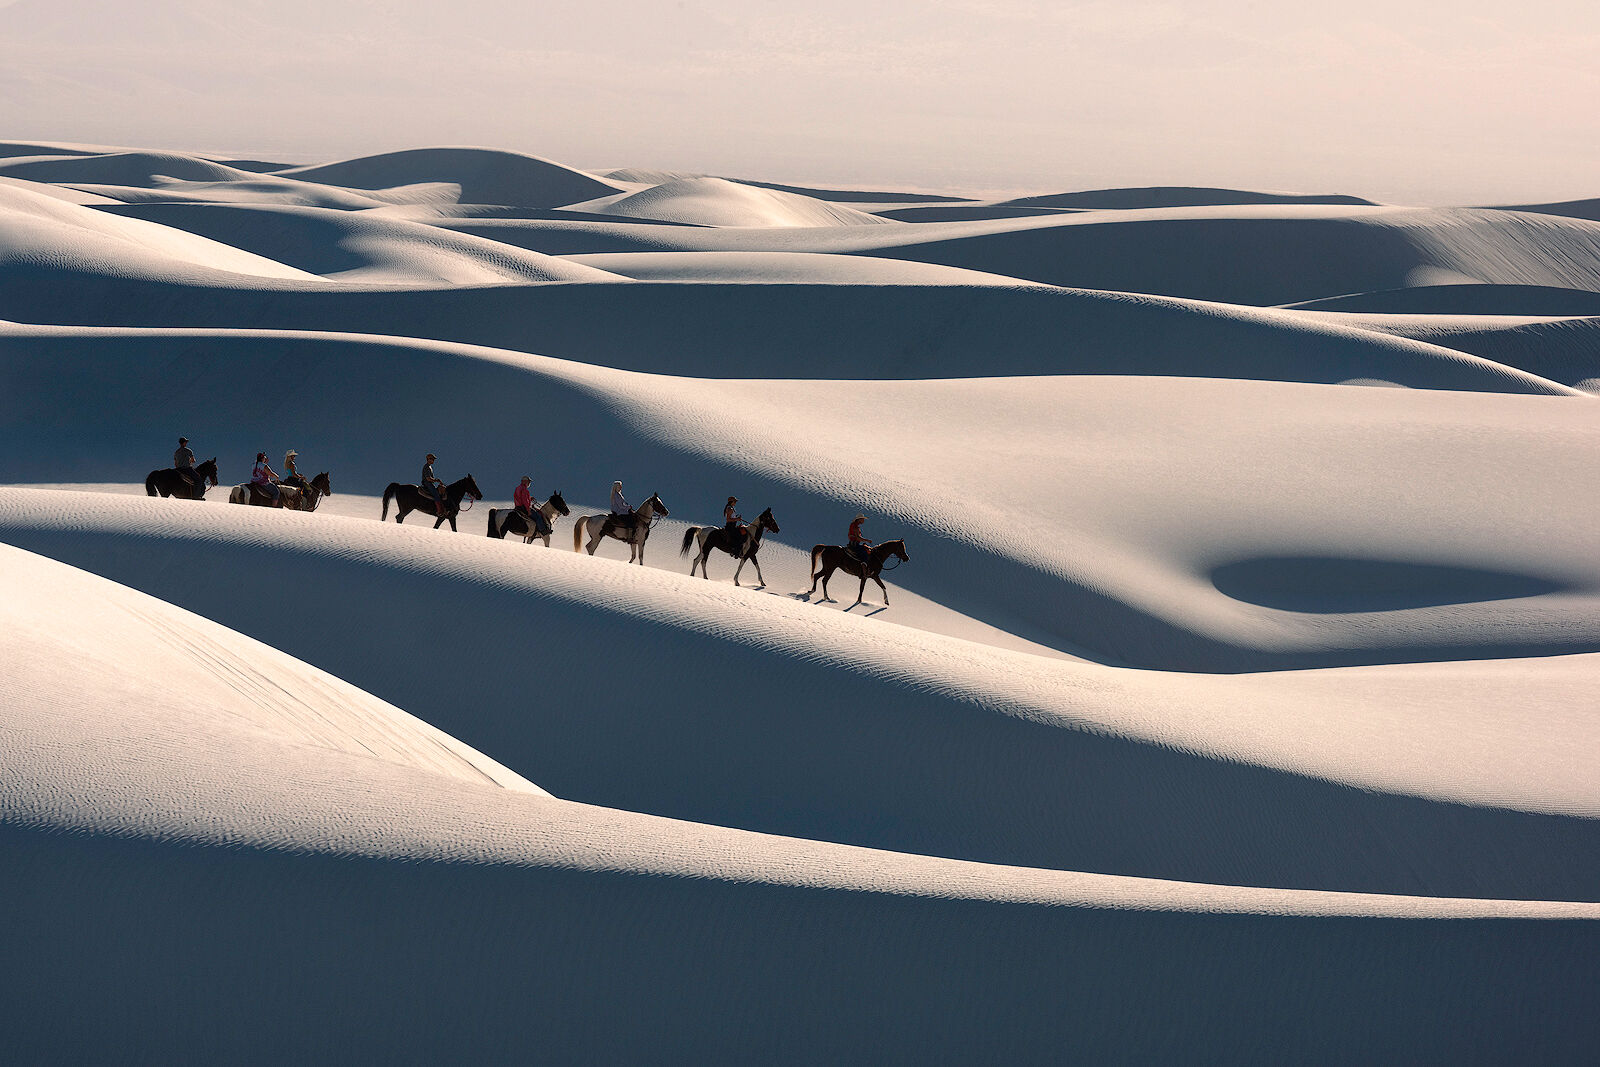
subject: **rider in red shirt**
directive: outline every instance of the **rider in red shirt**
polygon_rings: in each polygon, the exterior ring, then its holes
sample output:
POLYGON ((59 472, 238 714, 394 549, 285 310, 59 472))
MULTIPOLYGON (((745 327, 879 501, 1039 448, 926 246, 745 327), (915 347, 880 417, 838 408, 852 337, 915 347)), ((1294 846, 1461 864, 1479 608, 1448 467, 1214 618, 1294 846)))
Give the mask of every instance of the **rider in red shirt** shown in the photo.
POLYGON ((866 517, 859 512, 849 527, 849 549, 864 562, 868 559, 868 547, 874 543, 865 537, 861 530, 866 517))
POLYGON ((516 509, 526 519, 532 519, 532 500, 530 490, 531 476, 522 476, 520 483, 514 491, 514 505, 516 509))

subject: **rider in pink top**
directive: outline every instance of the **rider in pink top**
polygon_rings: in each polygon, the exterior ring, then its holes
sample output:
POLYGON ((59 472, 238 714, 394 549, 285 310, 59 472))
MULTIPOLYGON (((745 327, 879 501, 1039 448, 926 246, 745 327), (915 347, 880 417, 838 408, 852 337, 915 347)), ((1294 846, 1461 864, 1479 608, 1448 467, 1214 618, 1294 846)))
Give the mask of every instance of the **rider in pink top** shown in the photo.
POLYGON ((276 473, 269 467, 265 452, 258 452, 256 463, 252 472, 251 482, 260 489, 262 493, 272 500, 274 506, 281 506, 276 473))
POLYGON ((514 507, 527 518, 531 518, 533 505, 529 487, 532 479, 527 476, 523 476, 520 483, 514 491, 514 507))

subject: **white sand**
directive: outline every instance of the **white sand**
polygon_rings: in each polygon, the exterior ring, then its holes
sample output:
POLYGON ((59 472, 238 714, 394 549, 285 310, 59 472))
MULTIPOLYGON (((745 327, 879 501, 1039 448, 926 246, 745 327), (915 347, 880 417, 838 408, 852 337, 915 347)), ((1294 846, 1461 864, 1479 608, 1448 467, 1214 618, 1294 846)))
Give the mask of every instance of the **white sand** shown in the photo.
POLYGON ((639 169, 600 175, 514 152, 435 148, 298 168, 128 149, 20 143, 0 146, 0 655, 0 892, 8 1046, 23 1059, 367 1059, 1579 1061, 1592 1049, 1600 951, 1600 555, 1596 389, 1600 227, 1577 211, 1382 208, 1348 197, 1183 189, 1106 190, 989 202, 783 187, 639 169), (634 568, 617 542, 584 556, 561 518, 550 549, 483 536, 521 473, 592 515, 617 477, 636 504, 656 490, 672 509, 634 568), (857 509, 875 538, 905 537, 910 557, 882 593, 838 575, 830 604, 808 596, 810 545, 837 542, 857 509), (224 504, 256 450, 295 447, 335 493, 310 516, 224 504), (485 493, 453 533, 378 521, 385 484, 413 481, 428 450, 447 481, 471 472, 485 493), (736 589, 728 556, 694 579, 679 552, 686 524, 716 523, 727 494, 782 525, 736 589), (142 495, 182 432, 223 481, 203 505, 142 495))

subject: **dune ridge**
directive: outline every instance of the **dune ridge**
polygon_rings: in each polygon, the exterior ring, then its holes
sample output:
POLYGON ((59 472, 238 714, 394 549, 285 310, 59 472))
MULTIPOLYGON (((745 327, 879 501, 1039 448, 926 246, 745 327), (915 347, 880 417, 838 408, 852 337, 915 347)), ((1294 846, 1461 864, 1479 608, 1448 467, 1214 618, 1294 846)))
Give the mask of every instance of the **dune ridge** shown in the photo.
MULTIPOLYGON (((0 709, 0 953, 6 1048, 24 1059, 884 1061, 1583 1062, 1599 1036, 1589 1002, 1600 975, 1600 799, 1592 696, 1600 669, 1600 537, 1595 533, 1600 233, 1581 205, 1415 209, 1346 196, 1171 187, 977 198, 802 186, 642 167, 598 173, 515 151, 429 147, 308 165, 112 146, 1 142, 0 159, 0 655, 12 686, 0 709), (276 464, 288 447, 334 487, 314 515, 226 504, 260 449, 276 464), (857 512, 874 540, 904 538, 907 559, 879 586, 834 575, 829 603, 812 594, 811 545, 839 542, 857 512), (573 518, 600 513, 615 478, 635 503, 657 491, 669 505, 636 568, 619 542, 574 552, 573 518), (746 518, 772 509, 759 575, 714 555, 708 579, 687 576, 688 526, 717 526, 730 493, 746 518), (483 495, 449 527, 386 516, 385 486, 415 480, 427 451, 447 482, 470 474, 483 495), (484 536, 522 474, 569 501, 548 548, 484 536), (205 503, 144 495, 180 433, 221 472, 205 503)), ((161 9, 203 38, 227 29, 213 12, 161 9)), ((71 14, 26 0, 14 23, 64 27, 71 14)), ((108 40, 135 12, 109 5, 91 31, 108 40)))

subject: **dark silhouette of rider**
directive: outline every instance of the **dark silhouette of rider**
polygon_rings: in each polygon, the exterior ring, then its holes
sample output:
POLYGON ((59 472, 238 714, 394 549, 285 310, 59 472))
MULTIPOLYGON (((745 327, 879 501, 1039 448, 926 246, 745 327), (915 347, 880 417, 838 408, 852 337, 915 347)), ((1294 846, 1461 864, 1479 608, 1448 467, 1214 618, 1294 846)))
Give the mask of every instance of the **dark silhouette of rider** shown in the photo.
POLYGON ((173 455, 174 468, 184 479, 188 484, 192 495, 194 490, 199 487, 199 477, 194 468, 195 462, 195 454, 188 446, 188 438, 179 436, 178 446, 173 455))
POLYGON ((434 475, 433 464, 437 458, 434 454, 428 453, 425 458, 425 463, 422 471, 419 489, 424 496, 434 501, 437 515, 441 517, 445 516, 445 498, 446 488, 443 482, 434 475))
POLYGON ((874 542, 866 538, 861 531, 865 518, 864 514, 858 513, 849 528, 849 540, 848 547, 861 563, 866 564, 869 560, 869 548, 874 542))
POLYGON ((728 537, 736 544, 742 539, 746 531, 746 523, 737 512, 735 506, 738 502, 736 497, 730 496, 727 501, 724 510, 725 530, 728 537))

